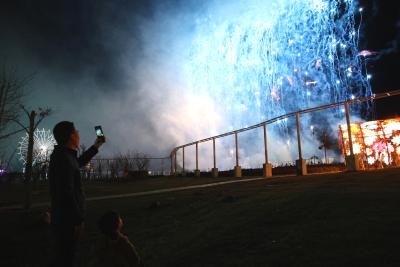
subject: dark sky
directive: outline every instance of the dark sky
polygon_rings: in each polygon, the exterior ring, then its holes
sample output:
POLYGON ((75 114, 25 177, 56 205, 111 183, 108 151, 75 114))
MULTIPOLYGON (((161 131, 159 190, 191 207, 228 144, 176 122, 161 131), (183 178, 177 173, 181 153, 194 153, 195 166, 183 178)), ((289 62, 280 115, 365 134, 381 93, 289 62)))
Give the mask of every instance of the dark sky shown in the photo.
MULTIPOLYGON (((164 77, 154 78, 152 66, 166 64, 166 69, 173 69, 173 64, 155 60, 150 56, 163 50, 163 45, 153 43, 150 33, 155 32, 162 36, 167 27, 171 28, 176 25, 164 25, 159 18, 167 14, 172 17, 186 9, 190 12, 198 12, 189 6, 200 9, 203 1, 199 0, 144 0, 140 1, 110 0, 1 0, 0 5, 0 61, 17 68, 21 75, 35 74, 35 78, 29 85, 29 89, 34 91, 28 98, 31 106, 49 106, 55 109, 55 114, 44 123, 43 127, 51 128, 54 123, 61 120, 73 120, 83 132, 83 142, 89 144, 92 140, 92 125, 102 124, 106 133, 115 138, 110 140, 109 153, 115 153, 122 147, 131 149, 146 150, 150 147, 150 154, 167 154, 166 151, 186 136, 174 139, 165 139, 166 132, 171 135, 172 129, 165 130, 168 125, 159 125, 164 110, 174 108, 174 105, 159 109, 153 105, 157 102, 168 102, 166 98, 172 98, 163 89, 167 79, 169 84, 174 84, 173 71, 164 77), (146 75, 152 80, 151 86, 159 89, 150 92, 150 99, 143 100, 142 95, 149 89, 137 78, 146 75), (137 61, 147 62, 138 69, 137 61), (163 146, 152 140, 158 140, 163 146)), ((400 10, 398 2, 390 0, 370 1, 364 0, 359 3, 365 8, 360 50, 366 49, 379 52, 379 59, 369 62, 369 69, 373 76, 372 85, 374 93, 400 89, 400 55, 399 51, 400 31, 400 10)), ((393 116, 400 113, 398 105, 399 98, 377 104, 376 117, 393 116)), ((165 42, 165 49, 168 49, 168 40, 171 36, 164 36, 160 40, 165 42)))
MULTIPOLYGON (((147 1, 122 1, 71 0, 9 1, 1 1, 0 8, 0 24, 1 30, 7 38, 2 39, 2 47, 6 47, 6 51, 13 50, 17 54, 23 53, 23 56, 28 56, 40 66, 39 73, 45 67, 67 75, 74 80, 90 68, 100 90, 119 89, 123 80, 120 76, 124 71, 118 61, 123 55, 124 50, 113 43, 118 44, 120 40, 113 39, 121 37, 117 31, 133 33, 129 40, 137 41, 136 48, 140 50, 139 39, 134 37, 137 31, 134 21, 142 17, 151 18, 152 14, 151 4, 147 1)), ((19 64, 20 57, 15 61, 13 53, 1 56, 13 64, 19 64)))
MULTIPOLYGON (((22 76, 34 75, 34 79, 29 84, 27 90, 33 92, 28 96, 29 107, 49 106, 56 112, 43 123, 42 127, 51 128, 59 120, 72 120, 81 131, 82 142, 89 146, 94 136, 93 126, 100 123, 108 137, 108 145, 105 150, 110 154, 129 149, 143 151, 157 155, 167 155, 177 140, 169 140, 169 144, 155 145, 150 139, 163 139, 163 132, 158 128, 154 128, 154 114, 161 114, 164 110, 153 110, 153 103, 167 97, 148 92, 159 99, 142 99, 144 89, 138 69, 138 62, 145 62, 147 57, 157 52, 151 44, 151 38, 145 32, 163 31, 155 18, 167 10, 170 15, 174 8, 179 9, 184 1, 136 1, 118 0, 114 1, 98 0, 43 0, 37 1, 15 0, 7 0, 0 3, 0 31, 2 35, 0 45, 0 58, 6 65, 17 69, 22 76)), ((156 63, 149 60, 148 65, 142 66, 140 71, 145 72, 150 76, 151 70, 145 69, 156 63)), ((149 79, 143 74, 143 79, 149 79)))
MULTIPOLYGON (((400 89, 400 77, 398 74, 400 67, 400 2, 384 0, 378 1, 369 1, 365 0, 359 2, 365 9, 364 22, 362 28, 363 35, 360 44, 360 48, 380 52, 378 58, 369 62, 368 68, 373 77, 371 84, 374 92, 377 93, 400 89)), ((398 96, 389 100, 385 100, 377 101, 376 106, 376 118, 382 118, 393 116, 400 115, 400 108, 398 104, 400 100, 398 96)))

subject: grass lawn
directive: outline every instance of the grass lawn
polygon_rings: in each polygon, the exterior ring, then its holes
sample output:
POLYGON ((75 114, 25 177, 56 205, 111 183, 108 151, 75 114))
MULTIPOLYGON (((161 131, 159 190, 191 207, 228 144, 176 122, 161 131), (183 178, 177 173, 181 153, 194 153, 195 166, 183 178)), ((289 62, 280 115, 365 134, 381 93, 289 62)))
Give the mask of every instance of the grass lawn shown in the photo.
MULTIPOLYGON (((134 181, 117 183, 110 183, 104 182, 100 183, 90 182, 84 184, 85 193, 88 198, 93 197, 140 192, 161 189, 165 189, 184 186, 198 185, 232 180, 232 178, 223 177, 215 178, 211 178, 203 177, 199 178, 189 177, 148 177, 146 178, 142 178, 134 181)), ((22 205, 25 198, 25 189, 23 183, 16 183, 12 184, 0 184, 0 208, 15 205, 22 205)), ((39 183, 34 186, 33 185, 32 198, 33 203, 50 202, 48 183, 39 183)))
MULTIPOLYGON (((82 241, 81 258, 83 265, 88 261, 90 248, 99 236, 95 223, 98 217, 107 209, 114 209, 120 212, 125 222, 125 232, 135 244, 147 266, 400 266, 400 169, 353 173, 345 173, 299 177, 284 177, 191 190, 136 197, 93 201, 88 202, 88 211, 86 223, 86 233, 82 241)), ((0 266, 44 266, 49 249, 48 240, 48 228, 38 223, 42 208, 37 208, 28 213, 16 210, 0 211, 0 247, 1 255, 0 266)), ((119 193, 134 184, 109 186, 110 193, 119 193)), ((161 185, 156 180, 153 188, 149 179, 147 189, 158 189, 161 185)), ((194 183, 180 178, 187 185, 194 183)), ((172 184, 180 186, 184 184, 172 184)))

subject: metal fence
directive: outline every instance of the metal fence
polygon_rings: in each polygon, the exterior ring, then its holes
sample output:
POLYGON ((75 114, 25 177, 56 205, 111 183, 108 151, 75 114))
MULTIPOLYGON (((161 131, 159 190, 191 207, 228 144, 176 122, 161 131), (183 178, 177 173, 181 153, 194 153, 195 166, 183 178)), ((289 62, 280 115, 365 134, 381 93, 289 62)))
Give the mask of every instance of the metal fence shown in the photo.
MULTIPOLYGON (((193 171, 196 176, 200 176, 199 159, 199 148, 200 144, 212 142, 212 154, 210 155, 212 163, 212 167, 211 172, 214 177, 218 176, 216 145, 216 140, 225 138, 229 136, 234 136, 234 152, 234 163, 234 177, 241 177, 242 173, 240 162, 238 136, 242 133, 261 128, 263 129, 263 149, 264 155, 263 174, 266 178, 272 175, 272 165, 269 158, 268 140, 267 131, 268 126, 291 118, 295 118, 297 151, 298 157, 295 162, 293 161, 292 165, 295 165, 297 175, 303 175, 307 174, 307 166, 330 163, 325 153, 324 160, 314 155, 306 159, 303 154, 302 139, 305 129, 301 129, 301 117, 307 114, 325 110, 330 110, 336 108, 341 108, 345 116, 347 136, 348 136, 349 152, 343 154, 343 161, 348 170, 357 170, 361 169, 359 157, 354 151, 351 128, 350 110, 350 106, 362 103, 400 95, 400 90, 396 90, 390 92, 379 94, 375 94, 371 96, 339 102, 286 114, 254 125, 192 142, 174 148, 170 154, 170 164, 171 174, 175 175, 179 173, 184 175, 187 170, 193 171), (195 164, 194 169, 188 168, 185 161, 187 158, 186 151, 194 147, 195 164), (178 155, 180 155, 182 161, 177 162, 178 155)), ((309 131, 314 132, 312 124, 309 131)), ((273 165, 280 165, 276 163, 273 165)), ((339 162, 335 162, 337 165, 339 162)))
MULTIPOLYGON (((130 180, 144 177, 167 176, 171 175, 169 166, 170 158, 168 157, 137 157, 133 158, 97 158, 93 159, 85 166, 81 170, 81 176, 84 181, 119 181, 130 180)), ((33 167, 33 181, 39 181, 46 182, 48 178, 48 170, 49 162, 47 161, 36 163, 33 167)), ((19 176, 12 179, 23 179, 22 174, 19 176)))
POLYGON ((82 178, 86 180, 102 180, 125 179, 134 179, 139 177, 154 176, 166 176, 170 175, 169 158, 157 157, 143 157, 137 158, 118 158, 100 159, 102 158, 92 159, 82 170, 82 178))

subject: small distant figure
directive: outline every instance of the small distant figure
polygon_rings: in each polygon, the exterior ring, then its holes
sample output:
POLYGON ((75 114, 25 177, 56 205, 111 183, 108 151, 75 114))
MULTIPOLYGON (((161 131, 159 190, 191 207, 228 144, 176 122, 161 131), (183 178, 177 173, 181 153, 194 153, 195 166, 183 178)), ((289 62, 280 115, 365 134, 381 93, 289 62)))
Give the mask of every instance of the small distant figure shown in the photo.
POLYGON ((107 267, 113 266, 114 267, 124 267, 143 266, 139 256, 134 246, 127 237, 121 231, 123 227, 123 222, 119 214, 114 211, 108 211, 98 220, 98 226, 103 235, 103 236, 96 245, 91 263, 91 266, 102 267, 102 266, 107 267))

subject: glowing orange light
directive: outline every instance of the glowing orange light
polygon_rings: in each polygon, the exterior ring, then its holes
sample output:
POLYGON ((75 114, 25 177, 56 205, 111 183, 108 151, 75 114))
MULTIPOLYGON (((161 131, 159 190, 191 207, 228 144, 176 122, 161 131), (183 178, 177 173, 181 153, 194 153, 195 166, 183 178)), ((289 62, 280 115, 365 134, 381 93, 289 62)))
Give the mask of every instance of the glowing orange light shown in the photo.
MULTIPOLYGON (((375 121, 371 121, 360 123, 351 124, 350 128, 353 145, 353 153, 359 155, 366 164, 373 165, 378 163, 381 164, 397 164, 398 160, 398 155, 400 155, 400 118, 392 119, 375 121)), ((350 155, 349 140, 347 125, 340 125, 340 136, 342 143, 342 150, 344 155, 350 155)))

